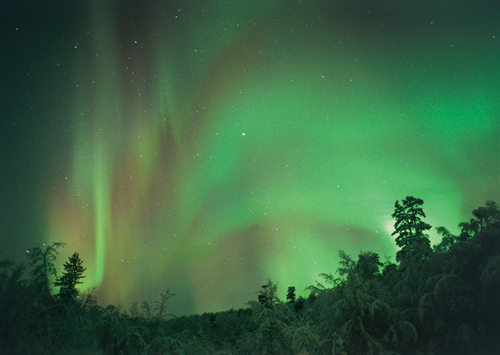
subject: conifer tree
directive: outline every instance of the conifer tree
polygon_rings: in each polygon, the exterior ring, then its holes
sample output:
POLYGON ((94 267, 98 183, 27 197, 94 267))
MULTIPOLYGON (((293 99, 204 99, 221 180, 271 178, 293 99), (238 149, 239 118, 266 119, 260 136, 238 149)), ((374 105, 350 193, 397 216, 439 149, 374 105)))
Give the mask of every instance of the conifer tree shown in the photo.
POLYGON ((287 297, 286 295, 287 301, 289 301, 290 303, 294 303, 296 299, 295 288, 294 286, 290 286, 289 288, 288 286, 287 297))
POLYGON ((357 263, 354 268, 354 271, 365 280, 372 279, 379 273, 379 268, 384 265, 379 261, 379 254, 369 251, 367 252, 363 252, 359 254, 357 263))
POLYGON ((396 221, 394 225, 395 230, 391 235, 397 235, 396 240, 396 244, 402 249, 397 252, 396 259, 400 261, 407 259, 421 260, 426 259, 432 250, 430 246, 430 242, 428 236, 424 232, 431 229, 430 225, 422 221, 421 218, 426 216, 421 207, 424 203, 422 199, 409 196, 402 200, 402 205, 396 200, 395 207, 395 212, 391 215, 396 221))
POLYGON ((289 324, 293 315, 289 309, 279 298, 277 294, 277 284, 268 279, 266 284, 262 286, 262 290, 258 292, 258 301, 250 301, 249 303, 252 314, 251 319, 258 327, 251 337, 251 341, 256 350, 262 354, 280 354, 289 352, 287 342, 282 332, 289 324))
POLYGON ((82 265, 84 261, 80 258, 78 253, 75 252, 64 265, 64 271, 62 276, 55 282, 55 286, 60 286, 60 291, 58 295, 59 299, 68 304, 73 303, 76 299, 79 293, 78 289, 76 288, 77 284, 81 284, 82 283, 81 279, 86 277, 82 275, 86 269, 82 265))

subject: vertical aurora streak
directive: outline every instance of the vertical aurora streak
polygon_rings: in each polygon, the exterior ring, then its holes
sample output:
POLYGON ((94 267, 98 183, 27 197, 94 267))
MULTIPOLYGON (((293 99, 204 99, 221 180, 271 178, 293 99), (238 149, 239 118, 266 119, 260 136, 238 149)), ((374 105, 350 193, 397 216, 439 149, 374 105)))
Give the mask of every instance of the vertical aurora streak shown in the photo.
POLYGON ((103 161, 103 157, 104 152, 100 151, 97 156, 98 163, 97 161, 93 182, 93 189, 94 193, 93 200, 95 208, 95 237, 96 241, 95 246, 95 267, 96 278, 94 282, 98 285, 102 282, 104 276, 106 247, 106 237, 112 236, 112 230, 110 224, 111 219, 110 210, 109 188, 107 186, 108 180, 106 177, 105 171, 107 166, 103 161))
POLYGON ((41 156, 44 164, 28 178, 43 209, 35 214, 40 242, 64 241, 70 254, 77 250, 88 268, 85 287, 97 286, 99 302, 125 305, 154 299, 169 286, 180 297, 172 298, 172 313, 181 314, 238 308, 250 298, 268 276, 279 282, 283 292, 291 284, 300 290, 314 282, 320 272, 335 271, 339 248, 354 256, 363 249, 394 256, 391 213, 395 200, 411 195, 424 199, 427 222, 436 227, 442 224, 454 232, 459 222, 470 219, 470 211, 491 198, 500 202, 500 168, 498 24, 490 5, 466 1, 463 5, 449 4, 361 1, 287 1, 278 3, 266 1, 90 1, 83 5, 69 5, 58 26, 39 41, 27 42, 23 21, 8 26, 13 42, 27 43, 18 56, 23 59, 45 40, 49 45, 18 71, 40 76, 37 88, 26 98, 27 85, 13 77, 12 86, 24 97, 17 107, 36 107, 36 129, 47 139, 30 147, 26 156, 41 156))

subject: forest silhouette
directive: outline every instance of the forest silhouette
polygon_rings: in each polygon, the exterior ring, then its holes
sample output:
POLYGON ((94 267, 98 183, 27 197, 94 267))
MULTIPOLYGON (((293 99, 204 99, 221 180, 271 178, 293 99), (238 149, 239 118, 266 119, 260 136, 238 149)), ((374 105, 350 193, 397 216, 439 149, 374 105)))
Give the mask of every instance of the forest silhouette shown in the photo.
POLYGON ((370 251, 363 251, 355 258, 342 251, 338 251, 340 261, 337 272, 319 274, 322 281, 308 287, 309 297, 296 296, 294 286, 288 287, 286 301, 278 298, 278 283, 269 278, 252 299, 242 309, 197 315, 176 317, 168 307, 168 300, 174 295, 168 288, 153 305, 133 303, 127 310, 121 306, 99 306, 92 290, 83 293, 77 289, 86 270, 78 253, 74 253, 64 265, 64 273, 58 277, 54 264, 63 242, 29 249, 28 267, 8 259, 0 259, 0 354, 220 354, 301 354, 331 355, 370 354, 500 354, 500 208, 493 200, 472 211, 473 219, 459 224, 460 234, 454 235, 444 227, 435 228, 442 238, 439 244, 431 246, 427 232, 432 227, 424 221, 423 200, 410 196, 401 201, 396 201, 393 216, 395 222, 393 235, 397 244, 396 263, 389 261, 382 262, 378 254, 370 251))

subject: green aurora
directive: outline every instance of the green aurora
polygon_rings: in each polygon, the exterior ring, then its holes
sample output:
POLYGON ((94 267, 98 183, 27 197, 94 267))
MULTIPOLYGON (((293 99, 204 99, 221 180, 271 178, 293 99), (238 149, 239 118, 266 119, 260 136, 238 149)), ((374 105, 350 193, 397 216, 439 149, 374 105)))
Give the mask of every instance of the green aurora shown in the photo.
MULTIPOLYGON (((88 269, 84 287, 96 286, 100 303, 130 306, 132 302, 151 301, 168 287, 176 293, 170 311, 178 315, 238 308, 253 297, 268 276, 279 282, 283 293, 288 285, 300 290, 314 283, 319 273, 335 271, 338 249, 353 255, 369 250, 393 257, 397 248, 391 235, 393 202, 411 195, 424 199, 428 223, 435 227, 443 225, 455 233, 459 222, 471 219, 470 211, 490 199, 500 201, 499 38, 498 4, 491 2, 371 1, 146 1, 89 1, 78 5, 67 0, 29 7, 11 3, 2 27, 8 51, 2 54, 3 101, 2 144, 2 220, 5 250, 15 258, 37 243, 67 242, 61 261, 77 250, 88 269)), ((431 242, 436 243, 439 237, 432 231, 431 242)))

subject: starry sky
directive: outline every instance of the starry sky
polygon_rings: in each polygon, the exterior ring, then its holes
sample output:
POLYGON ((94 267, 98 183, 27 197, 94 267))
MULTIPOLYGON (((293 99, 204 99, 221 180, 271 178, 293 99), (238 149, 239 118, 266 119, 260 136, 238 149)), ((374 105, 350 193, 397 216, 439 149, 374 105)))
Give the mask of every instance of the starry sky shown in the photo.
MULTIPOLYGON (((394 258, 396 249, 392 233, 394 202, 410 195, 423 199, 428 223, 458 232, 457 223, 471 219, 471 211, 489 199, 500 202, 499 31, 499 5, 497 1, 315 0, 274 1, 152 0, 99 1, 8 0, 1 11, 0 154, 0 237, 2 256, 26 262, 26 250, 39 244, 60 241, 68 244, 60 253, 60 264, 76 250, 87 268, 84 288, 96 286, 99 303, 130 306, 132 302, 153 301, 168 288, 178 295, 171 299, 170 312, 179 315, 241 308, 269 277, 278 282, 283 297, 289 285, 299 291, 318 280, 318 273, 336 271, 339 248, 356 257, 359 252, 370 250, 394 258)), ((431 230, 431 243, 440 241, 431 230)))

